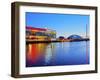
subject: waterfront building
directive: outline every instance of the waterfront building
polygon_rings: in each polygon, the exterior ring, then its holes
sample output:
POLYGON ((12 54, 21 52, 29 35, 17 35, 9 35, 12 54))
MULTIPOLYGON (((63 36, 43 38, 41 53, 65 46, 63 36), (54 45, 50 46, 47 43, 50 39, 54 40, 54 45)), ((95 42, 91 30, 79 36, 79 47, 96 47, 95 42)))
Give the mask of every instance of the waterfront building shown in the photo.
POLYGON ((82 39, 82 37, 78 35, 71 35, 66 39, 82 39))
POLYGON ((40 40, 49 40, 56 39, 56 31, 54 30, 42 28, 38 28, 27 26, 26 29, 26 39, 38 40, 42 41, 40 40))

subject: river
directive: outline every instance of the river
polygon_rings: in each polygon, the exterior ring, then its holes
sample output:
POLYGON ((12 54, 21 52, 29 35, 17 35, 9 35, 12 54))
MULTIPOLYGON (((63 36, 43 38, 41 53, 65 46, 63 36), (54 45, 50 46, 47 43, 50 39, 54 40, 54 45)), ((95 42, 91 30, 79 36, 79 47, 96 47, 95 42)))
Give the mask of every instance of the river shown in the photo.
POLYGON ((80 65, 89 64, 90 60, 89 62, 89 48, 90 50, 89 46, 90 48, 89 43, 89 41, 82 41, 78 42, 61 42, 45 43, 31 43, 26 45, 26 67, 35 67, 39 66, 37 67, 44 66, 54 66, 69 65, 80 65))

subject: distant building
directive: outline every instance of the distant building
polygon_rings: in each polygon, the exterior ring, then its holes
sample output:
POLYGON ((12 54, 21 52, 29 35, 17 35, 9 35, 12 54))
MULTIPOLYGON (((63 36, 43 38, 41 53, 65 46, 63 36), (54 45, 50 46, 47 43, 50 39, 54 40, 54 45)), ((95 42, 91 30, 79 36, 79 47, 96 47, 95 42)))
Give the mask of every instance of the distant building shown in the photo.
POLYGON ((67 38, 68 39, 82 39, 82 37, 78 35, 72 35, 67 38))
POLYGON ((62 40, 66 38, 63 36, 59 36, 59 38, 57 39, 62 40))
POLYGON ((26 29, 26 39, 30 39, 39 40, 50 40, 56 38, 56 31, 54 30, 42 28, 38 28, 27 26, 26 29))

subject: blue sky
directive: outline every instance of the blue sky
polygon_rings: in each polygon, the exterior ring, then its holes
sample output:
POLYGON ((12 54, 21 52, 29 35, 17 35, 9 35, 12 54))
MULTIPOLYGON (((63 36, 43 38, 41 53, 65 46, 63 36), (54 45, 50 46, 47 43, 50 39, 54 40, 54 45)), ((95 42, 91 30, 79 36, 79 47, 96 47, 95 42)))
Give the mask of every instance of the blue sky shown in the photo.
POLYGON ((46 28, 56 30, 57 34, 57 37, 61 36, 68 37, 69 35, 76 34, 81 36, 85 36, 86 34, 86 24, 88 27, 88 31, 89 29, 89 18, 91 18, 87 15, 82 15, 76 14, 78 15, 74 14, 57 14, 51 13, 53 14, 47 13, 38 13, 30 12, 26 12, 26 26, 29 26, 41 28, 46 28))

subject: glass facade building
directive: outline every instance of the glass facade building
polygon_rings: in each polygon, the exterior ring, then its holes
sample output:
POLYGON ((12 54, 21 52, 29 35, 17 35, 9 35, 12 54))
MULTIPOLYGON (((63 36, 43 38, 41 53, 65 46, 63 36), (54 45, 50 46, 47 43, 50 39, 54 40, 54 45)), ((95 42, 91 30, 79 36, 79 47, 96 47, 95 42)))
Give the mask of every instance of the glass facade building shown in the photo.
POLYGON ((48 40, 56 38, 56 31, 54 30, 42 28, 28 27, 26 27, 26 38, 28 39, 32 39, 43 40, 47 40, 50 39, 48 40))

